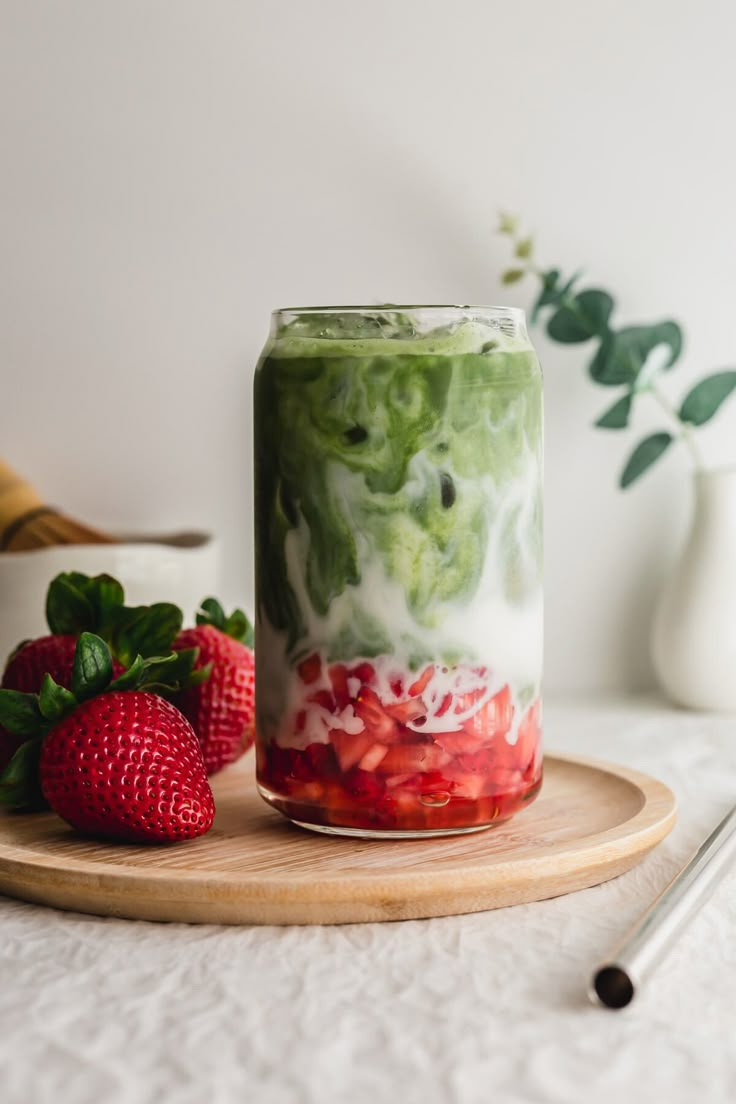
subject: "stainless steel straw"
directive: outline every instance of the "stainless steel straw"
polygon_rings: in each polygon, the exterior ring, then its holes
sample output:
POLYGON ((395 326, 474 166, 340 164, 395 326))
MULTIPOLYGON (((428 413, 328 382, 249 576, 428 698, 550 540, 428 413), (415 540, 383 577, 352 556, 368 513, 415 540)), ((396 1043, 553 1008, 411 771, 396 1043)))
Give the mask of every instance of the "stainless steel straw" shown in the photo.
POLYGON ((728 863, 736 857, 736 806, 724 818, 702 844, 684 868, 674 878, 612 952, 609 958, 596 969, 591 980, 589 995, 592 1002, 615 1010, 629 1004, 642 984, 652 973, 674 944, 679 934, 714 888, 728 863))

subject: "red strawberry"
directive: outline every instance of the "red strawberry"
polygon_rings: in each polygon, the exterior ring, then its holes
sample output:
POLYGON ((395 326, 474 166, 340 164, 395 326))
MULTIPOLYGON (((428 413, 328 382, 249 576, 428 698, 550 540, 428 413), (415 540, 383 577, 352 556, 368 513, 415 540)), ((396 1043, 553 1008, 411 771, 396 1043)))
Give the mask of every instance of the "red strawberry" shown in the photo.
MULTIPOLYGON (((11 655, 2 678, 2 688, 28 693, 39 693, 45 673, 49 673, 55 682, 67 689, 71 689, 72 668, 77 638, 71 634, 47 636, 32 640, 22 645, 11 655)), ((22 741, 0 727, 0 772, 8 764, 22 741)), ((117 674, 122 673, 123 668, 116 662, 117 674)))
POLYGON ((212 774, 241 757, 254 742, 255 666, 254 653, 245 641, 252 640, 252 631, 243 613, 239 610, 226 619, 220 603, 208 598, 202 605, 202 611, 197 618, 197 626, 180 633, 172 645, 175 650, 199 648, 196 670, 212 666, 208 680, 185 691, 177 698, 177 705, 190 721, 200 742, 208 774, 212 774))
MULTIPOLYGON (((46 636, 24 643, 11 655, 2 678, 1 687, 26 693, 39 693, 45 673, 49 673, 56 683, 67 689, 71 688, 73 661, 77 638, 69 634, 46 636)), ((19 740, 0 727, 0 772, 6 766, 19 746, 19 740)), ((115 678, 125 670, 116 660, 113 667, 115 678)))
POLYGON ((0 720, 23 741, 10 766, 0 778, 0 800, 14 808, 37 804, 37 787, 50 806, 73 827, 90 835, 129 842, 168 842, 200 836, 210 828, 214 817, 214 804, 199 743, 188 721, 170 702, 143 689, 148 682, 176 690, 190 673, 197 655, 193 652, 147 660, 137 657, 128 671, 114 681, 111 652, 99 637, 82 632, 75 651, 71 693, 46 674, 39 696, 0 689, 0 720))
POLYGON ((9 659, 2 678, 2 687, 28 693, 39 693, 44 674, 49 673, 56 683, 70 690, 73 661, 77 639, 76 635, 64 634, 46 636, 23 643, 9 659))
MULTIPOLYGON (((45 636, 25 643, 12 655, 6 667, 2 680, 2 688, 12 689, 27 693, 39 693, 44 675, 48 673, 57 684, 67 689, 71 689, 72 672, 77 637, 69 634, 45 636)), ((113 658, 113 677, 117 677, 125 669, 117 660, 113 658)))
MULTIPOLYGON (((46 598, 46 615, 51 634, 22 644, 9 659, 1 683, 2 688, 33 694, 40 691, 44 675, 48 673, 58 685, 71 690, 73 663, 77 638, 82 631, 91 631, 100 635, 114 647, 113 676, 117 677, 138 654, 143 656, 162 655, 170 650, 171 642, 181 626, 181 610, 168 603, 159 603, 149 607, 128 607, 124 605, 124 591, 118 581, 107 575, 87 576, 77 572, 58 574, 49 585, 46 598)), ((0 727, 0 771, 8 763, 19 743, 0 727)))
POLYGON ((39 765, 42 793, 56 813, 78 830, 90 835, 134 842, 163 842, 197 837, 210 829, 214 816, 214 801, 207 778, 200 746, 188 720, 170 703, 155 694, 131 690, 104 694, 79 704, 70 715, 53 726, 43 743, 39 765))

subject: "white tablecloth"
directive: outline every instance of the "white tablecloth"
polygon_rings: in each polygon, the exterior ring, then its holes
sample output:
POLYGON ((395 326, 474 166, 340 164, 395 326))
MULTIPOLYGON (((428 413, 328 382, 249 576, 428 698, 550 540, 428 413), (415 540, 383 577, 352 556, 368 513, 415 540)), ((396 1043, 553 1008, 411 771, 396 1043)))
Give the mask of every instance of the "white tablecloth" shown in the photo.
POLYGON ((584 988, 591 966, 651 899, 736 797, 736 721, 677 712, 653 701, 547 703, 547 747, 605 757, 652 772, 672 786, 680 802, 680 821, 669 839, 635 870, 605 885, 557 899, 483 914, 423 921, 325 928, 225 928, 133 923, 55 912, 0 898, 0 1099, 6 1104, 330 1104, 486 1104, 498 1102, 692 1102, 718 1104, 736 1100, 736 873, 722 885, 646 990, 623 1012, 610 1012, 588 1006, 584 988))

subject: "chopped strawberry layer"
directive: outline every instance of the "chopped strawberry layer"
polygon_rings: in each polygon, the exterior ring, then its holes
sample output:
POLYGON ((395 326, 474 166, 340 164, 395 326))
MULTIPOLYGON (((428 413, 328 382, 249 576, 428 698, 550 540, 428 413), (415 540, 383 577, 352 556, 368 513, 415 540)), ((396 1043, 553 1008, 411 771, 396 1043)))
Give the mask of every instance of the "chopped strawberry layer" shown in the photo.
POLYGON ((351 669, 350 676, 356 678, 363 684, 370 684, 374 681, 376 674, 375 669, 369 662, 363 662, 351 669))
POLYGON ((310 684, 318 680, 320 676, 322 667, 320 656, 316 653, 309 656, 298 665, 297 670, 300 678, 306 684, 310 684))
POLYGON ((337 708, 340 711, 350 703, 350 695, 348 683, 349 673, 347 667, 341 664, 336 664, 331 667, 329 671, 329 675, 337 708))
POLYGON ((429 684, 431 680, 435 670, 433 665, 426 668, 419 678, 409 686, 408 693, 410 697, 416 697, 422 694, 429 684))
POLYGON ((328 665, 316 653, 300 663, 296 671, 301 684, 297 706, 276 738, 258 743, 258 778, 272 804, 293 819, 321 825, 380 831, 439 831, 478 827, 509 818, 537 794, 542 778, 540 701, 518 713, 510 686, 494 684, 486 668, 427 666, 418 675, 395 669, 390 660, 328 665))

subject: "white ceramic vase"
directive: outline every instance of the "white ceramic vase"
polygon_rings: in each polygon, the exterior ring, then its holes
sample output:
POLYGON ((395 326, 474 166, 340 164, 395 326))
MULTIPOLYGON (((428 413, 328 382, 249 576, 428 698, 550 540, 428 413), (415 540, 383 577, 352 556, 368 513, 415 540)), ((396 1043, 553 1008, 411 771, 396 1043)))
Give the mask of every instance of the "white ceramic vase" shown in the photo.
POLYGON ((679 561, 663 589, 655 615, 652 633, 652 657, 657 676, 663 688, 675 703, 696 710, 736 712, 736 468, 696 473, 694 477, 694 507, 689 535, 679 561))

